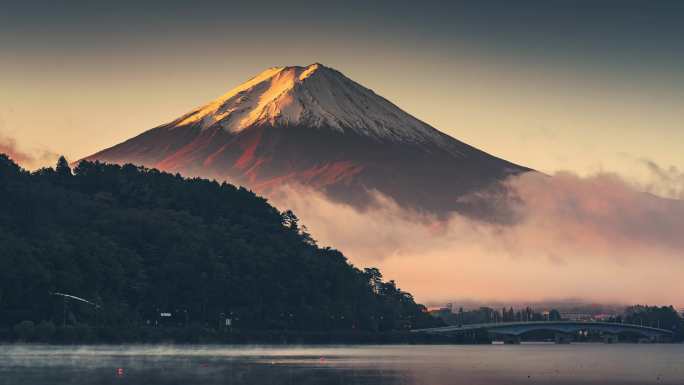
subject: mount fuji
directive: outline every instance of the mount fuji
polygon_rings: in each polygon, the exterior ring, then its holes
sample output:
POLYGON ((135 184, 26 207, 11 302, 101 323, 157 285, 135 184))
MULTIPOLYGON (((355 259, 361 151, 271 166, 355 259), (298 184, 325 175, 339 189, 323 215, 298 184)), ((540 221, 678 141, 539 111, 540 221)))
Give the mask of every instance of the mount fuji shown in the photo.
POLYGON ((420 121, 369 89, 353 81, 334 69, 316 63, 305 67, 298 66, 269 68, 215 100, 186 114, 171 122, 149 130, 124 142, 85 158, 111 163, 132 163, 166 171, 227 181, 245 186, 266 196, 277 187, 290 183, 308 186, 323 192, 332 199, 361 207, 372 201, 372 190, 390 197, 402 206, 438 214, 454 211, 473 212, 472 204, 462 199, 467 194, 494 187, 505 178, 531 170, 488 154, 455 139, 420 121))

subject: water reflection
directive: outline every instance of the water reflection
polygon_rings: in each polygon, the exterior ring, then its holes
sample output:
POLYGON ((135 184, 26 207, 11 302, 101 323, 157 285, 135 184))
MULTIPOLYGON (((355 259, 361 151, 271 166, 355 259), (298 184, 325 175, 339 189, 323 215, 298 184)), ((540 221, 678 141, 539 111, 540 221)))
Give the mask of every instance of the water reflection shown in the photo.
POLYGON ((305 384, 373 385, 464 384, 473 385, 520 384, 684 384, 684 345, 624 345, 576 344, 571 345, 471 346, 369 346, 347 347, 254 347, 170 346, 72 347, 5 345, 0 347, 0 384, 24 385, 45 384, 59 385, 126 384, 144 385, 229 384, 305 384))

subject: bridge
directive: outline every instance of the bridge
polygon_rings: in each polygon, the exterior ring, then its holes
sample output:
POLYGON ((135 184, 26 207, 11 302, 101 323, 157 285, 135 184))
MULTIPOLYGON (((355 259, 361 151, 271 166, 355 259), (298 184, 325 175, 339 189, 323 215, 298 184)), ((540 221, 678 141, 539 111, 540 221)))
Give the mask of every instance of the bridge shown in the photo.
POLYGON ((513 322, 473 324, 422 329, 415 329, 411 332, 418 333, 458 335, 473 335, 477 333, 486 332, 494 339, 499 339, 509 343, 519 343, 522 335, 529 332, 546 331, 555 333, 555 342, 560 343, 569 343, 571 336, 583 331, 591 331, 600 332, 604 337, 604 342, 617 342, 618 334, 635 334, 651 342, 669 341, 673 334, 671 330, 631 324, 591 321, 530 321, 528 322, 513 322))

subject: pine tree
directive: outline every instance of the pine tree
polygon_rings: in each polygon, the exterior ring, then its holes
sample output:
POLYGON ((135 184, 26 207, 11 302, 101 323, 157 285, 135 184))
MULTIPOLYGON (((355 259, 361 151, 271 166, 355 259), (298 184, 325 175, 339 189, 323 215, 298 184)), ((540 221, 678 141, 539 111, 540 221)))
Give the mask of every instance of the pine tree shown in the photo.
POLYGON ((72 172, 70 167, 67 161, 64 156, 60 156, 57 162, 56 169, 56 173, 60 176, 72 176, 72 172))

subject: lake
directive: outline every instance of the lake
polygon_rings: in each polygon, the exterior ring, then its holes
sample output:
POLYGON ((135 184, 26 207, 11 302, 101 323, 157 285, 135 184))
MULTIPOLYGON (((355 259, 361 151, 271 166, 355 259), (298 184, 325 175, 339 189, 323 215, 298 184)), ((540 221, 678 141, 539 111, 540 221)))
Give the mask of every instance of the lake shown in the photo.
POLYGON ((684 344, 581 344, 565 345, 541 344, 506 345, 426 346, 180 346, 140 345, 114 346, 78 346, 0 345, 0 385, 60 385, 133 384, 138 385, 271 384, 408 385, 429 384, 433 385, 452 384, 477 385, 510 384, 684 384, 684 344))

